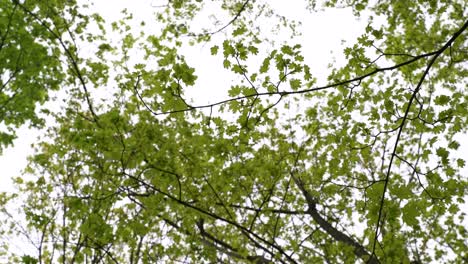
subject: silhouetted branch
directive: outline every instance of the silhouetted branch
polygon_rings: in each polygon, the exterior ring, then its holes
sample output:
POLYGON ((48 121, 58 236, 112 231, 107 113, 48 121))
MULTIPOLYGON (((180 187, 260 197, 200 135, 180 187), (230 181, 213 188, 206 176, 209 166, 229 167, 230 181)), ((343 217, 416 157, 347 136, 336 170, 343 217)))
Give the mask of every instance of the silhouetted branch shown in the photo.
POLYGON ((409 101, 404 115, 402 119, 394 145, 387 171, 385 178, 384 186, 380 202, 379 212, 375 232, 373 243, 372 256, 375 256, 375 249, 377 242, 379 234, 379 230, 381 227, 381 223, 386 192, 388 187, 388 184, 393 163, 395 157, 397 153, 397 148, 402 135, 403 129, 408 118, 409 112, 414 100, 415 100, 417 94, 420 90, 424 81, 432 66, 436 60, 444 51, 450 47, 453 42, 457 39, 468 26, 468 19, 461 28, 447 41, 445 45, 438 50, 433 53, 433 57, 429 62, 414 91, 409 101))

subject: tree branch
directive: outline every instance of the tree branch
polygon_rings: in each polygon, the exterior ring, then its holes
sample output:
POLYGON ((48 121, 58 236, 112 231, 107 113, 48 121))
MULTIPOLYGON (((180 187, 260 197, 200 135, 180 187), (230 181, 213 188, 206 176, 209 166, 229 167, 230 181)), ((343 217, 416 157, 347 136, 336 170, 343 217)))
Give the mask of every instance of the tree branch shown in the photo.
POLYGON ((389 180, 394 158, 397 154, 397 149, 402 133, 403 129, 408 118, 409 112, 414 100, 415 100, 417 93, 421 90, 422 84, 430 70, 436 60, 446 49, 450 47, 453 42, 457 39, 468 26, 468 19, 464 24, 440 49, 433 53, 433 57, 429 62, 412 95, 409 101, 404 115, 400 124, 396 140, 394 146, 385 178, 384 187, 382 194, 377 222, 374 237, 373 243, 372 256, 375 256, 375 250, 379 234, 379 231, 381 223, 386 192, 388 187, 389 180))
MULTIPOLYGON (((291 263, 298 263, 293 259, 278 245, 273 242, 270 242, 248 229, 236 222, 211 212, 205 209, 199 207, 189 202, 180 199, 158 188, 153 185, 146 182, 130 174, 126 174, 126 176, 138 182, 149 189, 154 191, 168 198, 185 207, 189 208, 202 214, 229 224, 238 229, 253 243, 258 247, 273 257, 276 255, 275 253, 260 244, 254 239, 256 239, 279 252, 281 255, 285 256, 287 260, 291 263)), ((283 263, 285 261, 278 260, 283 263)))
POLYGON ((296 185, 300 190, 304 196, 306 200, 308 207, 308 213, 321 228, 323 230, 328 234, 338 241, 348 245, 354 248, 355 255, 362 259, 370 264, 378 264, 380 263, 375 256, 371 256, 371 254, 360 244, 347 235, 337 229, 330 223, 324 218, 319 213, 316 208, 317 203, 315 198, 307 191, 304 185, 300 179, 295 176, 293 172, 289 172, 294 181, 296 185))
POLYGON ((70 50, 65 44, 61 37, 56 33, 42 20, 34 13, 18 2, 18 0, 13 0, 16 5, 17 3, 24 12, 32 17, 40 24, 57 40, 58 40, 60 44, 64 50, 72 65, 72 69, 74 70, 83 89, 83 93, 89 109, 92 115, 95 122, 99 125, 99 120, 98 116, 95 111, 91 101, 84 77, 81 73, 79 66, 77 61, 70 50))
POLYGON ((378 68, 368 73, 351 79, 340 81, 322 86, 306 89, 294 91, 281 91, 269 92, 257 93, 257 92, 250 94, 226 99, 215 103, 195 106, 192 106, 188 108, 174 110, 161 112, 157 112, 153 110, 149 111, 155 116, 162 115, 167 115, 177 113, 192 111, 197 109, 210 108, 220 105, 235 101, 246 99, 253 97, 273 96, 277 95, 282 96, 307 93, 324 90, 347 84, 364 80, 366 78, 374 75, 381 72, 390 71, 404 66, 412 63, 421 59, 432 56, 438 53, 439 51, 432 52, 416 56, 412 58, 407 61, 387 67, 382 68, 378 68))
MULTIPOLYGON (((362 259, 370 264, 378 264, 380 263, 376 257, 372 255, 366 250, 364 246, 360 244, 347 235, 341 231, 337 229, 329 222, 323 217, 319 213, 316 208, 317 202, 316 198, 312 196, 305 186, 301 179, 295 176, 292 169, 290 175, 296 185, 302 193, 305 199, 308 206, 307 212, 314 220, 320 227, 324 231, 331 236, 336 240, 354 248, 355 255, 362 259)), ((302 146, 297 153, 295 162, 294 167, 297 167, 298 161, 299 156, 303 149, 302 146)))
POLYGON ((234 17, 225 25, 217 30, 216 30, 212 32, 208 33, 208 35, 213 35, 222 31, 228 27, 238 19, 241 14, 246 8, 246 7, 250 0, 246 0, 241 7, 234 17))

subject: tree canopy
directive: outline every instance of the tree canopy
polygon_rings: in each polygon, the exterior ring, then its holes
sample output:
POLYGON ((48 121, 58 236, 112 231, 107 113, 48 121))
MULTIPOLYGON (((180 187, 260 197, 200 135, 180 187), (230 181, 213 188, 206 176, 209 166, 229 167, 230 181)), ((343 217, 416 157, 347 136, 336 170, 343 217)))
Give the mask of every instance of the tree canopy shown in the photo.
POLYGON ((342 49, 345 62, 342 66, 330 59, 330 68, 314 69, 303 51, 316 48, 300 42, 298 36, 309 27, 293 17, 285 16, 268 0, 186 0, 154 1, 152 20, 140 21, 137 14, 124 10, 120 19, 109 21, 93 11, 93 1, 77 0, 62 1, 0 0, 0 150, 13 143, 16 129, 25 124, 43 129, 44 135, 39 139, 22 175, 13 179, 18 190, 0 194, 0 257, 14 263, 468 263, 466 210, 467 184, 466 156, 468 119, 467 60, 467 2, 462 0, 429 0, 425 1, 303 0, 303 6, 311 16, 329 9, 348 9, 359 19, 366 19, 367 25, 353 43, 344 43, 342 49), (198 104, 189 94, 197 87, 203 67, 195 67, 183 50, 190 46, 209 47, 217 72, 210 73, 214 78, 223 72, 231 79, 212 89, 225 91, 225 99, 198 104), (9 248, 9 240, 22 236, 32 250, 19 253, 9 248), (325 71, 327 80, 318 80, 316 76, 325 71), (61 109, 48 108, 54 101, 61 109))

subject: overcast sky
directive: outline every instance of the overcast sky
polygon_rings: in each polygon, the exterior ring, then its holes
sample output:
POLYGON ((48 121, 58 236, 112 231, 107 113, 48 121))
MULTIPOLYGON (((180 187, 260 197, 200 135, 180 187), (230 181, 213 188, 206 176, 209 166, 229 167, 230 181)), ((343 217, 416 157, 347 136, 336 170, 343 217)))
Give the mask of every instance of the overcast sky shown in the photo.
MULTIPOLYGON (((301 21, 303 36, 297 40, 304 47, 303 54, 312 71, 321 83, 325 82, 327 73, 327 65, 332 62, 332 57, 336 56, 339 63, 342 46, 342 40, 352 41, 365 29, 365 21, 357 21, 349 10, 330 10, 326 12, 311 14, 305 10, 304 6, 297 6, 305 1, 289 1, 278 0, 270 2, 286 16, 292 16, 301 21)), ((210 103, 226 98, 228 86, 225 79, 230 77, 222 67, 222 59, 211 57, 210 52, 210 45, 200 45, 188 48, 183 51, 190 66, 194 67, 198 76, 197 85, 187 92, 187 96, 191 97, 195 105, 210 103)), ((14 190, 11 178, 20 176, 27 163, 27 156, 33 153, 31 144, 37 142, 37 138, 42 132, 30 129, 25 125, 17 130, 18 137, 14 142, 14 146, 5 149, 0 157, 0 192, 14 190)), ((152 14, 163 1, 149 0, 114 0, 110 5, 108 1, 95 1, 93 12, 99 13, 107 20, 116 20, 122 17, 121 10, 126 8, 134 14, 135 26, 142 20, 147 21, 147 26, 152 24, 152 14)), ((21 240, 11 243, 12 249, 21 254, 35 254, 27 251, 34 249, 25 245, 21 240)), ((210 23, 209 19, 198 18, 197 23, 210 23)), ((277 36, 279 42, 288 40, 287 36, 277 36)), ((52 101, 49 106, 57 107, 52 101)), ((222 40, 222 34, 218 37, 222 40)))
MULTIPOLYGON (((327 72, 327 65, 332 62, 332 56, 338 57, 336 61, 340 62, 340 52, 342 48, 342 40, 352 41, 365 29, 365 20, 357 21, 350 11, 346 9, 336 10, 311 14, 305 10, 304 6, 299 6, 305 1, 287 1, 277 0, 270 2, 286 16, 294 17, 302 22, 303 36, 298 39, 304 48, 303 52, 306 62, 310 65, 313 72, 318 79, 320 83, 324 82, 327 72)), ((219 59, 210 56, 210 45, 198 45, 187 49, 183 51, 189 64, 196 69, 198 77, 196 87, 187 92, 187 96, 192 97, 197 105, 216 101, 226 97, 228 87, 225 80, 228 76, 222 68, 219 59)), ((17 130, 18 137, 14 142, 14 146, 6 149, 0 157, 1 178, 0 191, 12 190, 11 177, 19 176, 26 165, 26 157, 32 153, 31 144, 37 141, 37 137, 41 132, 23 127, 17 130)), ((164 0, 114 0, 111 5, 108 1, 95 1, 94 10, 108 20, 115 20, 121 17, 120 11, 125 8, 135 14, 135 24, 142 20, 152 23, 152 14, 164 0)), ((285 36, 278 36, 278 39, 288 40, 285 36)), ((209 22, 209 20, 204 21, 200 20, 197 22, 204 23, 209 22)))
MULTIPOLYGON (((297 40, 302 44, 305 61, 311 68, 314 75, 319 80, 318 85, 323 84, 328 73, 327 65, 336 59, 336 63, 342 63, 341 51, 343 48, 342 41, 345 40, 349 46, 364 30, 366 23, 365 18, 358 22, 349 9, 332 10, 311 14, 302 6, 297 6, 305 1, 292 1, 276 0, 270 2, 286 16, 294 17, 302 22, 301 30, 304 35, 297 40)), ((224 72, 220 58, 213 58, 210 54, 210 44, 187 48, 183 51, 190 66, 194 67, 198 76, 196 87, 187 92, 188 96, 193 98, 195 105, 210 103, 226 98, 228 86, 225 82, 229 75, 224 72)), ((36 139, 40 132, 23 126, 17 131, 18 137, 14 142, 14 147, 6 148, 0 157, 0 192, 12 190, 11 177, 18 176, 26 165, 26 156, 32 154, 31 144, 37 141, 36 139)), ((96 1, 94 11, 101 14, 107 20, 115 20, 121 17, 120 11, 125 8, 134 13, 137 20, 135 24, 142 20, 152 23, 152 14, 163 1, 149 0, 115 0, 113 1, 96 1)), ((466 151, 467 147, 462 138, 462 151, 466 151)), ((286 36, 278 36, 279 39, 287 40, 286 36)), ((210 21, 198 20, 199 24, 210 21)), ((17 249, 23 248, 17 244, 17 249)))

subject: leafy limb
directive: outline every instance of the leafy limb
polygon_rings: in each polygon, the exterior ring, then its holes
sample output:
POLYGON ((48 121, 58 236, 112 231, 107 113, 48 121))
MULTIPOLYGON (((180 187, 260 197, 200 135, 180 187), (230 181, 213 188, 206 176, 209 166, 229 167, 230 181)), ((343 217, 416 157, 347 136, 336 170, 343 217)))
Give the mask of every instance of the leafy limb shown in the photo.
POLYGON ((380 202, 379 212, 374 236, 373 243, 372 256, 375 256, 375 252, 376 246, 378 239, 379 234, 379 230, 381 227, 381 222, 383 214, 384 203, 389 181, 390 179, 390 175, 394 159, 397 154, 397 149, 406 121, 407 121, 410 109, 418 93, 421 89, 424 81, 431 68, 437 59, 445 50, 449 48, 454 41, 459 37, 468 26, 468 19, 464 24, 441 48, 434 52, 432 52, 432 57, 418 83, 416 88, 413 93, 409 101, 404 115, 399 126, 398 133, 395 142, 386 174, 384 184, 384 186, 380 202))

